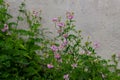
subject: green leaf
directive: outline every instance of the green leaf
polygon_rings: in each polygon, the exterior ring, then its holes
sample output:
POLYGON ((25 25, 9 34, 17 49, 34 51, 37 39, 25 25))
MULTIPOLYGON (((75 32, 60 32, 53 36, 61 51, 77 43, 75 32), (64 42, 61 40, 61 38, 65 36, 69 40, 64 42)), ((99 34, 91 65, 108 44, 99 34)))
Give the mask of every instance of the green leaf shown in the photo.
POLYGON ((26 73, 27 71, 27 76, 31 76, 37 74, 37 70, 35 69, 31 66, 29 67, 27 67, 25 71, 26 73))
POLYGON ((19 16, 17 18, 19 21, 23 21, 24 20, 23 17, 19 16))

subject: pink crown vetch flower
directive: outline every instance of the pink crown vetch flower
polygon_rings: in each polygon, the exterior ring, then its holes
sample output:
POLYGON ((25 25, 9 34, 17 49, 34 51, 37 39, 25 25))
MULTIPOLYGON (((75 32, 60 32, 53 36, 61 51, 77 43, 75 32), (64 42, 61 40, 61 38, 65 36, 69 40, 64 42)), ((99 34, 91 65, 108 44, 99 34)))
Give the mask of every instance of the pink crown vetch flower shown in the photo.
POLYGON ((69 74, 66 74, 63 76, 64 80, 69 80, 69 74))
POLYGON ((66 14, 67 18, 71 20, 72 19, 74 18, 73 12, 67 12, 66 14))
POLYGON ((71 65, 73 69, 77 67, 77 63, 76 65, 75 63, 71 65))
POLYGON ((59 48, 58 46, 59 50, 63 50, 65 46, 62 44, 64 43, 60 44, 59 48))
POLYGON ((52 20, 53 22, 57 22, 58 20, 58 18, 53 18, 52 20))
POLYGON ((54 54, 54 56, 56 59, 60 59, 61 58, 60 54, 56 53, 58 54, 54 54))
POLYGON ((58 47, 54 45, 52 45, 51 48, 54 52, 57 51, 58 51, 58 47))
POLYGON ((65 38, 62 44, 64 46, 65 46, 69 43, 68 42, 65 38))
POLYGON ((0 30, 3 32, 6 32, 9 28, 7 24, 4 24, 4 28, 0 30))
POLYGON ((50 69, 54 67, 52 64, 47 64, 47 67, 50 69))
POLYGON ((57 25, 57 26, 62 27, 66 26, 65 25, 65 23, 61 22, 60 21, 57 25))
POLYGON ((38 12, 37 11, 33 11, 33 16, 37 17, 38 16, 38 12))
POLYGON ((101 45, 97 42, 94 42, 93 47, 94 45, 94 49, 101 47, 99 46, 101 45))

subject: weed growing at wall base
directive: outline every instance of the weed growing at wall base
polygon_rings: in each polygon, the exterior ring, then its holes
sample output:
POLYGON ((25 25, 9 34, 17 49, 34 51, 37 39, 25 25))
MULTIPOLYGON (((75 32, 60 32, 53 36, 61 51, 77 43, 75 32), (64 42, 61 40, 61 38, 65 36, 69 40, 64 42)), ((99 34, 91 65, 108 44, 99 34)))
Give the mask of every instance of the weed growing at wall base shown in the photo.
POLYGON ((95 48, 99 48, 99 44, 97 42, 93 43, 87 40, 84 44, 82 41, 83 37, 81 35, 81 31, 75 29, 76 25, 75 26, 74 13, 72 12, 67 12, 66 15, 66 20, 62 22, 61 18, 53 18, 52 20, 54 24, 55 22, 56 33, 58 33, 58 35, 52 39, 49 38, 47 34, 45 34, 46 30, 42 27, 41 19, 41 11, 33 11, 33 13, 31 13, 24 7, 26 7, 25 3, 21 3, 19 10, 19 14, 16 21, 15 22, 11 22, 11 18, 13 18, 8 12, 8 6, 6 5, 5 4, 4 0, 0 0, 0 52, 0 80, 119 80, 120 78, 120 69, 117 68, 118 64, 118 62, 116 56, 117 55, 113 55, 111 60, 107 61, 107 60, 103 59, 99 56, 96 55, 95 48), (23 29, 19 29, 18 26, 21 22, 26 22, 28 27, 28 29, 27 30, 23 29), (115 63, 113 64, 109 64, 109 61, 111 61, 115 63), (91 45, 94 44, 94 46, 91 45))

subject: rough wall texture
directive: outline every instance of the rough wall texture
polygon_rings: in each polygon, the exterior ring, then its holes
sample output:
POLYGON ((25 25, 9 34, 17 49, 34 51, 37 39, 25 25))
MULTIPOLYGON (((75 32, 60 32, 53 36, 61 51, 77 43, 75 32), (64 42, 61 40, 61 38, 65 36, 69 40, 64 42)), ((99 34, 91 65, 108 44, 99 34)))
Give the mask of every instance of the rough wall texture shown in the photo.
MULTIPOLYGON (((75 14, 75 18, 77 22, 76 21, 77 28, 82 30, 84 32, 82 33, 84 37, 91 36, 91 40, 93 41, 97 41, 100 43, 100 47, 101 48, 97 49, 98 54, 102 56, 103 58, 107 58, 110 57, 110 54, 115 53, 120 53, 120 0, 26 0, 27 8, 32 11, 33 10, 42 10, 43 24, 44 24, 43 26, 50 28, 51 31, 53 31, 55 30, 52 21, 51 23, 51 19, 55 17, 60 16, 64 17, 67 10, 68 11, 73 11, 75 14)), ((10 10, 11 14, 14 14, 14 16, 17 16, 17 11, 18 7, 23 0, 4 0, 7 1, 10 5, 10 10)))

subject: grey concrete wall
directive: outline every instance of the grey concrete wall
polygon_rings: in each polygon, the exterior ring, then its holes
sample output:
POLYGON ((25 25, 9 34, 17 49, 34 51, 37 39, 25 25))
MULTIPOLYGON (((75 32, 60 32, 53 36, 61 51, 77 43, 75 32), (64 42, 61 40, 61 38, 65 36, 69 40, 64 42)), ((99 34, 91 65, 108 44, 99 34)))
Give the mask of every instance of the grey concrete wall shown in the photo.
MULTIPOLYGON (((42 12, 43 22, 43 26, 50 28, 51 31, 53 31, 55 30, 52 21, 51 23, 52 18, 59 16, 61 16, 64 18, 66 11, 72 11, 75 13, 75 17, 76 21, 77 29, 81 29, 83 34, 84 38, 87 38, 87 36, 90 36, 92 41, 96 41, 100 43, 100 47, 97 50, 98 54, 102 56, 103 58, 107 58, 110 57, 111 54, 116 53, 120 53, 120 0, 26 0, 27 8, 32 11, 33 10, 40 10, 41 8, 42 12)), ((15 15, 16 16, 18 12, 17 11, 18 7, 23 0, 4 0, 7 1, 10 5, 10 13, 15 15)))

